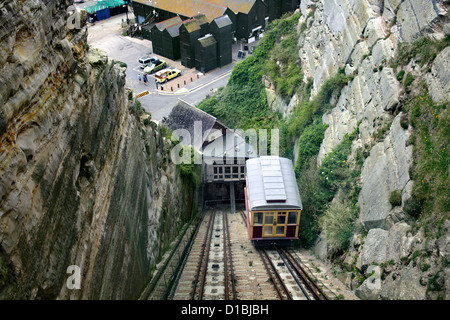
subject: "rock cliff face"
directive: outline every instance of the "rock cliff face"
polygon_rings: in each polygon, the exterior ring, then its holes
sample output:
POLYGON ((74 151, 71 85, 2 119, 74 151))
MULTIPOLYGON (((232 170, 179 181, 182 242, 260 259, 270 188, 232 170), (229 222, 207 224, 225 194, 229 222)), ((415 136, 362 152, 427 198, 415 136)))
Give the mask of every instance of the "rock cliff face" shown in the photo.
POLYGON ((95 49, 88 50, 86 44, 87 32, 85 28, 71 30, 67 27, 68 9, 72 1, 24 1, 6 0, 0 4, 0 285, 0 297, 26 299, 99 299, 137 298, 151 276, 151 269, 179 229, 191 216, 193 189, 189 182, 181 178, 180 170, 170 162, 170 150, 158 127, 149 121, 140 119, 144 116, 132 96, 125 88, 125 70, 108 58, 105 53, 95 49), (73 289, 67 285, 69 275, 67 268, 72 265, 78 266, 80 271, 80 289, 73 289))
MULTIPOLYGON (((423 249, 423 234, 412 231, 408 223, 408 217, 404 212, 404 204, 411 199, 414 181, 410 175, 410 168, 413 161, 413 147, 409 142, 412 128, 401 124, 405 114, 401 111, 405 101, 405 90, 390 62, 397 56, 400 43, 411 43, 425 36, 434 40, 440 40, 449 34, 449 2, 441 0, 424 1, 404 0, 303 0, 300 9, 302 13, 299 23, 306 23, 307 29, 300 35, 299 42, 301 48, 299 53, 305 78, 313 78, 313 95, 319 91, 322 84, 340 68, 345 68, 346 75, 353 75, 352 80, 342 90, 335 107, 323 116, 322 121, 328 125, 317 160, 319 165, 326 156, 343 141, 344 136, 359 128, 358 138, 354 141, 349 161, 355 161, 359 147, 367 150, 360 176, 361 186, 358 205, 360 209, 359 220, 368 232, 365 242, 359 243, 344 257, 349 266, 364 270, 372 264, 395 263, 423 249), (388 199, 394 190, 401 193, 401 204, 394 207, 388 199), (379 133, 382 128, 385 133, 380 140, 379 133)), ((449 46, 438 53, 431 66, 423 69, 414 61, 405 68, 417 77, 425 80, 430 94, 435 102, 448 103, 450 98, 449 63, 449 46)), ((413 263, 404 272, 396 270, 397 281, 389 279, 381 290, 367 290, 367 281, 357 292, 362 298, 411 299, 424 299, 426 284, 406 286, 407 281, 418 282, 411 279, 421 272, 413 263)), ((324 258, 327 254, 327 244, 321 239, 315 249, 324 258)), ((443 258, 450 256, 449 245, 442 244, 436 249, 443 258)), ((450 286, 441 282, 441 288, 450 286)), ((269 97, 270 101, 276 101, 276 97, 269 97)), ((266 80, 266 87, 270 87, 270 82, 266 80)), ((284 111, 289 104, 285 103, 284 111)))

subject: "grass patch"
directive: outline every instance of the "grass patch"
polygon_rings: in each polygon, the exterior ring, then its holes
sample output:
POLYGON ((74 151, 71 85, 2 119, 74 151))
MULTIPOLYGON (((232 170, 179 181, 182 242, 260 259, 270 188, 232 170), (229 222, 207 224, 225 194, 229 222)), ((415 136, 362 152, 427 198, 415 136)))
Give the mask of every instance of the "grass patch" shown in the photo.
POLYGON ((448 103, 440 105, 433 102, 428 93, 423 93, 411 101, 405 108, 409 111, 410 123, 414 129, 411 139, 413 146, 413 165, 410 173, 414 182, 413 192, 412 196, 413 200, 407 205, 406 209, 408 213, 417 217, 422 215, 431 216, 438 216, 448 211, 450 204, 449 196, 450 186, 448 169, 450 165, 450 156, 448 146, 450 139, 450 119, 448 103))
POLYGON ((434 60, 439 53, 446 47, 450 45, 450 35, 446 35, 444 39, 438 41, 434 41, 424 37, 418 40, 413 43, 409 43, 405 42, 399 44, 398 53, 396 57, 392 63, 392 67, 396 70, 400 66, 406 66, 413 59, 422 67, 426 65, 430 65, 434 60))
POLYGON ((391 192, 389 199, 389 201, 393 207, 400 206, 401 206, 402 202, 402 195, 400 190, 395 190, 391 192))
POLYGON ((310 159, 316 156, 319 152, 320 146, 323 140, 325 132, 329 125, 324 125, 320 120, 316 120, 316 121, 305 129, 303 133, 299 139, 298 146, 298 156, 295 168, 296 175, 300 175, 299 174, 304 166, 305 167, 310 159))
MULTIPOLYGON (((353 133, 345 136, 343 140, 333 151, 328 154, 322 162, 321 166, 317 168, 316 159, 317 154, 309 158, 309 160, 303 168, 296 168, 297 179, 304 209, 300 223, 300 243, 307 247, 311 246, 317 238, 321 230, 325 225, 321 219, 330 222, 332 218, 323 218, 328 213, 329 217, 333 216, 339 212, 346 215, 346 217, 356 217, 358 212, 357 201, 360 190, 359 182, 360 172, 362 165, 362 152, 355 165, 351 165, 347 160, 351 150, 352 142, 359 133, 358 126, 353 133), (332 200, 339 189, 342 190, 341 202, 339 207, 331 207, 327 204, 332 200), (344 211, 342 205, 346 207, 344 211)), ((335 228, 341 228, 342 234, 339 230, 333 229, 329 229, 330 234, 327 236, 327 240, 332 239, 336 244, 335 250, 344 249, 347 244, 343 239, 343 234, 348 234, 347 226, 353 230, 354 225, 352 221, 351 226, 342 225, 335 228)))
POLYGON ((337 251, 347 249, 350 244, 355 228, 355 221, 358 214, 358 210, 353 210, 350 205, 338 200, 329 205, 324 213, 319 219, 319 225, 332 250, 337 251))

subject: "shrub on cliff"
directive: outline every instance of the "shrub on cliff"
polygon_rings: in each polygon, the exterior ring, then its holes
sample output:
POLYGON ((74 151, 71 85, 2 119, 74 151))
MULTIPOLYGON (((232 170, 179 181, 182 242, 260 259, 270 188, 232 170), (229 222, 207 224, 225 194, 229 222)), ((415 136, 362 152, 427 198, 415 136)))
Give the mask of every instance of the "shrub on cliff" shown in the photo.
POLYGON ((357 216, 357 211, 352 209, 348 204, 344 203, 340 200, 332 202, 327 208, 323 216, 319 217, 319 225, 332 250, 338 251, 347 249, 350 243, 355 227, 354 222, 357 216))

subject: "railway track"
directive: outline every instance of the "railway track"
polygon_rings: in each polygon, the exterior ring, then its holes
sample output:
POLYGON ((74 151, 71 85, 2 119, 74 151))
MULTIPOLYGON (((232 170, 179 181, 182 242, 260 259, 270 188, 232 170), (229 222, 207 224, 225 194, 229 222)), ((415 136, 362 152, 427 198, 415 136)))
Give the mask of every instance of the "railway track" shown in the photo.
POLYGON ((280 300, 293 300, 293 297, 291 293, 291 290, 287 287, 275 265, 267 250, 263 249, 259 249, 258 252, 269 276, 269 278, 275 289, 277 293, 280 300))
POLYGON ((228 225, 228 214, 221 210, 213 210, 207 215, 209 218, 201 235, 203 237, 199 252, 195 274, 189 299, 194 300, 213 300, 218 299, 233 300, 237 299, 236 285, 230 239, 230 233, 228 225))
POLYGON ((274 287, 277 292, 279 299, 284 300, 327 300, 328 298, 299 262, 288 250, 276 247, 273 249, 258 249, 258 250, 267 272, 274 287))
POLYGON ((183 265, 169 299, 180 300, 262 300, 266 299, 275 300, 289 300, 332 299, 334 294, 318 281, 314 271, 305 264, 297 251, 278 248, 257 249, 248 239, 245 224, 246 220, 244 215, 239 212, 233 214, 225 209, 216 208, 205 212, 202 221, 198 227, 198 231, 183 265))

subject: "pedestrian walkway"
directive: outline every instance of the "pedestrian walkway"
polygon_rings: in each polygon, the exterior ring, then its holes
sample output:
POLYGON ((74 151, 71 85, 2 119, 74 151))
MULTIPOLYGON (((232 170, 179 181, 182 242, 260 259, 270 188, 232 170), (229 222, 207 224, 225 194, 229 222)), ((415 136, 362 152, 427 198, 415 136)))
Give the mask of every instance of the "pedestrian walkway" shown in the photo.
MULTIPOLYGON (((161 84, 157 83, 157 91, 161 93, 165 93, 176 92, 184 88, 188 85, 204 77, 206 75, 194 69, 185 69, 181 76, 178 77, 171 80, 166 83, 161 84)), ((184 92, 188 91, 188 89, 185 89, 184 92)))

